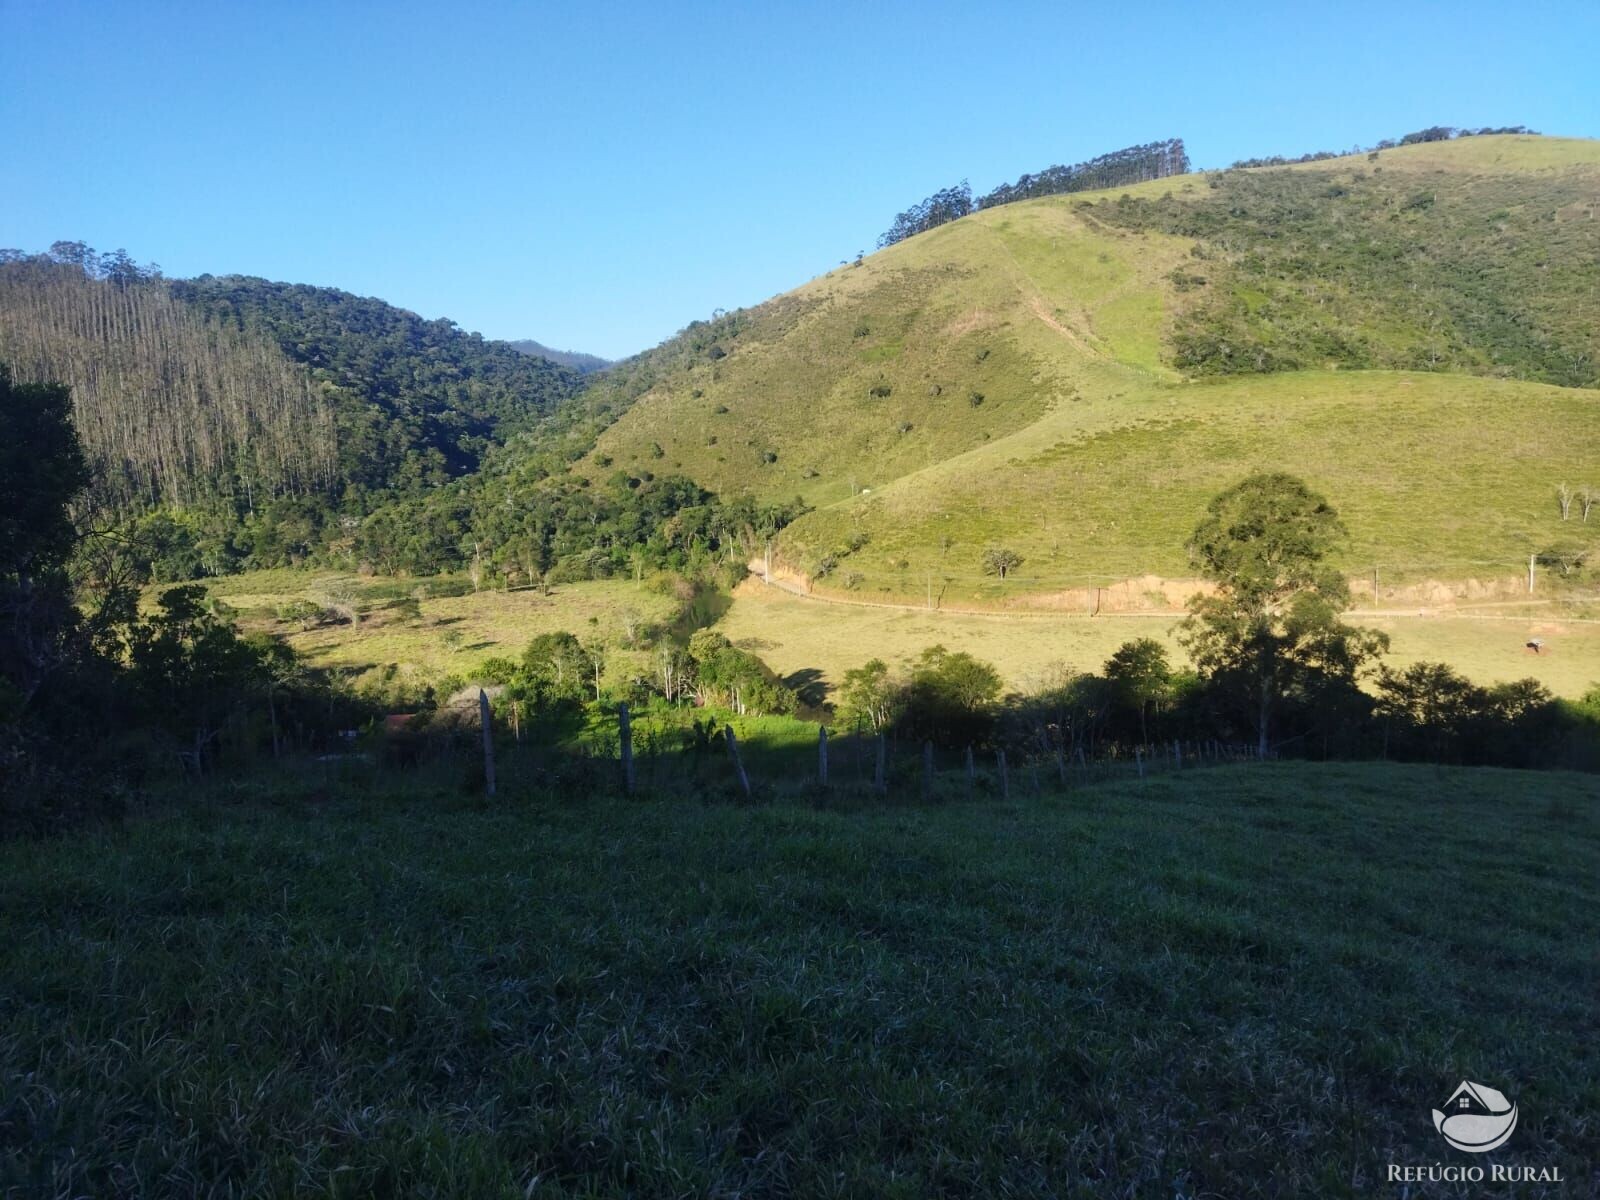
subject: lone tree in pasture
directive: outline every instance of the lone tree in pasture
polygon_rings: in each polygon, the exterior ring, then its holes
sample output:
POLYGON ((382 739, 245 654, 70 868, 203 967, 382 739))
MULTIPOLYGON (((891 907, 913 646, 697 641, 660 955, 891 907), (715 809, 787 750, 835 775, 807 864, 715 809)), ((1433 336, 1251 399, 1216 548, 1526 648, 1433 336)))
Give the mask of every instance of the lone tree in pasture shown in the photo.
POLYGON ((1558 485, 1556 493, 1561 520, 1566 522, 1570 517, 1571 509, 1574 496, 1573 490, 1567 483, 1563 482, 1558 485))
POLYGON ((1583 523, 1587 523, 1592 509, 1598 499, 1600 501, 1600 490, 1590 485, 1586 485, 1577 493, 1580 504, 1581 519, 1583 523))
POLYGON ((1291 697, 1312 701, 1325 689, 1353 685, 1360 672, 1389 646, 1386 635, 1345 625, 1338 618, 1349 598, 1344 576, 1325 561, 1344 536, 1344 528, 1331 504, 1290 474, 1261 472, 1251 475, 1213 499, 1191 539, 1191 551, 1205 577, 1217 584, 1217 594, 1193 598, 1180 638, 1198 668, 1225 695, 1234 696, 1253 724, 1260 756, 1270 751, 1276 711, 1291 697))
POLYGON ((1010 549, 1001 547, 990 547, 982 553, 982 567, 986 574, 995 575, 1004 580, 1025 561, 1018 553, 1010 549))

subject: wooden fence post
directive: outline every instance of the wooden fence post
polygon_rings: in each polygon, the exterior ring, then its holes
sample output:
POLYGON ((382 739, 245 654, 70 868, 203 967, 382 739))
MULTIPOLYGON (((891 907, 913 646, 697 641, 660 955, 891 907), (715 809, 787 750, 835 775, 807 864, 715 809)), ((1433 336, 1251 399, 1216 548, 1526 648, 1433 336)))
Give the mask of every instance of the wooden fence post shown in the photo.
POLYGON ((879 795, 886 794, 887 789, 886 766, 886 736, 880 732, 877 737, 875 766, 874 771, 874 789, 879 795))
POLYGON ((818 774, 820 787, 828 787, 828 743, 826 727, 819 725, 818 758, 818 774))
POLYGON ((1068 786, 1068 780, 1064 748, 1058 745, 1055 750, 1055 756, 1060 786, 1064 791, 1068 786))
POLYGON ((1136 747, 1135 753, 1139 779, 1143 781, 1145 777, 1145 771, 1142 750, 1140 747, 1136 747))
POLYGON ((752 798, 751 785, 740 755, 736 737, 731 725, 726 725, 725 730, 726 741, 739 783, 746 798, 752 798))
POLYGON ((496 793, 496 781, 492 722, 490 704, 485 691, 480 687, 479 698, 479 707, 485 775, 485 795, 493 798, 496 793))
POLYGON ((1000 748, 997 752, 997 762, 1001 791, 1001 801, 1009 801, 1009 781, 1006 758, 1004 750, 1000 748))
POLYGON ((624 793, 630 796, 635 790, 635 777, 631 730, 631 720, 629 704, 625 701, 620 703, 618 708, 619 720, 619 739, 622 780, 624 793))
POLYGON ((922 796, 924 801, 931 800, 933 787, 933 769, 934 763, 933 746, 931 741, 924 741, 923 748, 922 796))

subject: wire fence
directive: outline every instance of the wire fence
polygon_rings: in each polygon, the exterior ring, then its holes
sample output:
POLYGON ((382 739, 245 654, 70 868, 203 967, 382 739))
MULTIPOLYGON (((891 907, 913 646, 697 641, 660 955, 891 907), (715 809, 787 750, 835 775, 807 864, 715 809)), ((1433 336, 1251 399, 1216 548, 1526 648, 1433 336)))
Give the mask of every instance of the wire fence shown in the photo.
POLYGON ((501 728, 485 740, 477 723, 417 738, 395 737, 333 762, 332 770, 395 777, 399 771, 467 792, 581 795, 692 796, 750 801, 854 799, 865 802, 984 798, 1014 800, 1117 781, 1144 780, 1223 765, 1260 762, 1261 756, 1253 745, 1212 739, 1160 741, 1134 745, 944 745, 863 731, 838 732, 820 726, 813 745, 754 732, 741 739, 730 724, 697 723, 690 736, 619 719, 616 725, 582 742, 543 742, 532 729, 520 738, 501 728))

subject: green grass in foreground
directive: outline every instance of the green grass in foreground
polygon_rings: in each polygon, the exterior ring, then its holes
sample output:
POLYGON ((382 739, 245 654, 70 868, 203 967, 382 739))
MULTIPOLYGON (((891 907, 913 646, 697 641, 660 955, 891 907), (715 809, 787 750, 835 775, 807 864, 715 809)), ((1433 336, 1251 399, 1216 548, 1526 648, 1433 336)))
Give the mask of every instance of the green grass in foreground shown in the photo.
POLYGON ((1211 770, 1027 801, 838 811, 518 797, 491 808, 444 793, 197 808, 113 833, 0 848, 0 1193, 74 1195, 739 1196, 1329 1196, 1395 1194, 1385 1164, 1453 1161, 1428 1116, 1462 1077, 1498 1086, 1521 1104, 1520 1127, 1497 1161, 1561 1167, 1567 1195, 1592 1195, 1599 1179, 1600 1039, 1594 999, 1600 986, 1600 826, 1592 777, 1286 764, 1211 770))

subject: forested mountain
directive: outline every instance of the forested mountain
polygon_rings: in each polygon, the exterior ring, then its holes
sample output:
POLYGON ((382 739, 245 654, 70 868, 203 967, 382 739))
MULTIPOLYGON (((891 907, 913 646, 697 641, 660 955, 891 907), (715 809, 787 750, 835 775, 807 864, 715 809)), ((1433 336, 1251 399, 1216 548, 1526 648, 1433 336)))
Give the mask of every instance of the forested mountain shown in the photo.
POLYGON ((103 256, 81 243, 60 242, 43 254, 0 251, 0 355, 20 383, 54 381, 71 386, 74 420, 93 468, 97 520, 137 521, 149 554, 167 578, 294 561, 323 552, 372 509, 434 489, 478 469, 486 451, 551 414, 580 389, 580 372, 374 300, 331 289, 231 276, 172 280, 118 252, 103 256))
POLYGON ((563 366, 572 368, 583 374, 587 374, 601 370, 611 365, 613 361, 595 355, 573 351, 554 350, 532 339, 520 339, 505 343, 521 353, 541 357, 563 366))
POLYGON ((579 373, 462 330, 448 319, 428 320, 384 302, 333 289, 238 276, 202 276, 169 284, 174 296, 225 326, 270 337, 292 361, 303 365, 333 395, 339 422, 339 470, 345 486, 365 491, 414 491, 475 470, 486 447, 532 425, 576 392, 579 373))
POLYGON ((60 381, 72 385, 74 419, 92 465, 97 499, 121 512, 160 503, 177 505, 239 500, 247 506, 280 496, 325 491, 336 486, 338 461, 332 400, 271 343, 245 329, 212 319, 176 297, 163 279, 123 257, 102 259, 76 244, 39 257, 11 255, 0 263, 0 356, 21 383, 60 381))

